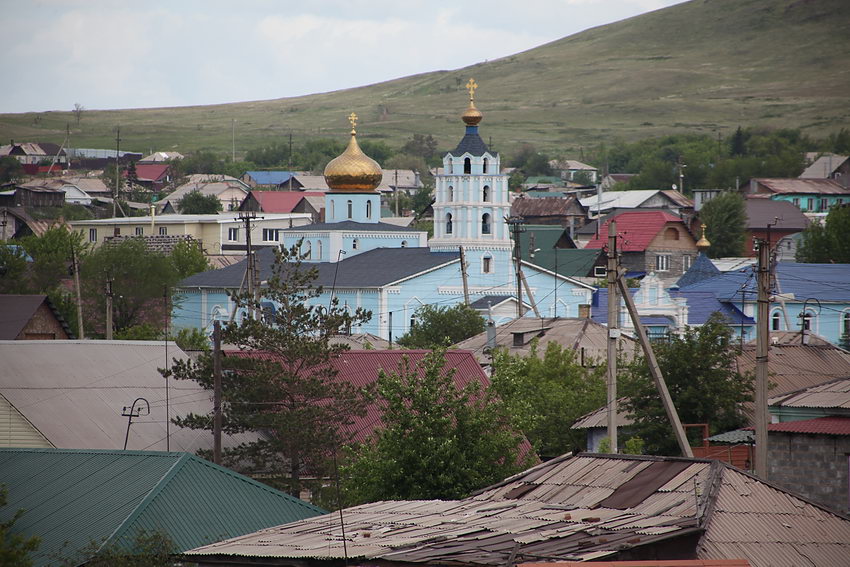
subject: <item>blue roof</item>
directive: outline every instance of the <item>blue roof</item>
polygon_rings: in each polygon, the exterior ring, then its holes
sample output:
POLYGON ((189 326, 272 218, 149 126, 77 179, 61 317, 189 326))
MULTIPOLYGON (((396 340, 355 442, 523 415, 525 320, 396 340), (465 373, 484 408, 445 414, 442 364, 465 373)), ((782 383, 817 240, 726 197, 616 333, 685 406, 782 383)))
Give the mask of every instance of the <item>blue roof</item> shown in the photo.
MULTIPOLYGON (((750 317, 745 315, 732 303, 719 300, 712 292, 703 291, 668 290, 672 297, 684 297, 687 301, 689 319, 686 324, 693 326, 704 324, 714 312, 720 312, 733 324, 754 325, 754 320, 750 317)), ((607 304, 608 292, 607 288, 601 288, 593 294, 592 303, 592 319, 602 324, 607 324, 607 304)), ((631 287, 630 291, 633 296, 639 289, 631 287)), ((662 323, 645 323, 649 324, 664 324, 662 323)), ((647 318, 641 317, 642 322, 647 318)))
POLYGON ((677 281, 676 286, 680 287, 685 287, 716 276, 722 274, 719 270, 704 253, 700 253, 692 265, 681 278, 677 281))
POLYGON ((279 185, 288 182, 290 178, 295 177, 294 172, 282 171, 247 171, 245 175, 249 175, 258 185, 279 185))

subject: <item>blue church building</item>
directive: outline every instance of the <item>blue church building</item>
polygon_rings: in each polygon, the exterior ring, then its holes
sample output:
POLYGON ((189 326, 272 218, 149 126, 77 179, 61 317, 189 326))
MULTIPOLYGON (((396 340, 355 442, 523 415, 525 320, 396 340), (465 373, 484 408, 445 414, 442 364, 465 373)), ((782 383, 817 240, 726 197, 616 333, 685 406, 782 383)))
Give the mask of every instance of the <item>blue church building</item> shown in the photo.
MULTIPOLYGON (((517 317, 517 278, 509 223, 510 205, 507 176, 501 173, 499 154, 490 150, 479 135, 478 126, 483 117, 474 102, 475 81, 469 80, 469 106, 461 115, 466 131, 455 149, 443 155, 443 173, 436 176, 433 237, 429 241, 425 232, 380 222, 380 196, 376 189, 381 180, 381 167, 361 151, 356 138, 356 116, 351 114, 352 133, 346 150, 326 166, 324 174, 330 190, 326 193, 325 222, 281 231, 281 246, 289 247, 299 244, 303 261, 318 269, 316 284, 324 287, 324 294, 313 301, 327 306, 332 294, 348 309, 363 308, 372 312, 371 320, 351 332, 368 332, 392 341, 408 331, 418 309, 424 305, 451 306, 465 301, 462 270, 466 271, 469 300, 474 307, 491 313, 497 325, 517 317), (467 266, 461 265, 461 248, 467 266)), ((227 295, 241 287, 246 271, 246 260, 224 268, 196 274, 183 280, 176 291, 184 298, 172 313, 174 328, 199 328, 208 332, 214 320, 228 320, 235 306, 227 295)), ((525 282, 522 293, 522 311, 534 316, 533 307, 543 317, 578 317, 579 305, 590 305, 594 287, 522 260, 521 267, 525 282)), ((256 255, 261 286, 269 278, 274 255, 271 249, 261 249, 256 255)))

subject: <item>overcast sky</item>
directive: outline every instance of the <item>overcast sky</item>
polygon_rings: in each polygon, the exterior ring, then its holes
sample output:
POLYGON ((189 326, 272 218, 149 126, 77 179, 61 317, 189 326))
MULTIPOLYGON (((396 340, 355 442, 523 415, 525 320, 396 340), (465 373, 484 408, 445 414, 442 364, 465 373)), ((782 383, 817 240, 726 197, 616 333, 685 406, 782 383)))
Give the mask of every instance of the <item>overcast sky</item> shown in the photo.
POLYGON ((280 98, 354 87, 423 72, 455 68, 516 53, 583 30, 675 4, 682 0, 285 0, 150 0, 143 2, 108 0, 0 0, 0 33, 4 46, 0 91, 0 113, 72 109, 76 102, 88 109, 105 109, 194 105, 280 98))

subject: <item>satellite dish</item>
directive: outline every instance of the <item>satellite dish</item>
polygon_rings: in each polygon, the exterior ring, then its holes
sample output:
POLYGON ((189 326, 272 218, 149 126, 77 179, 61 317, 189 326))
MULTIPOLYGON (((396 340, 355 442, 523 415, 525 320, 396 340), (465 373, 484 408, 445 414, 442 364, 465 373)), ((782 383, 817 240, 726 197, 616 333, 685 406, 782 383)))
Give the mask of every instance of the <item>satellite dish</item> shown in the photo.
POLYGON ((675 184, 672 184, 672 188, 674 191, 678 189, 677 184, 673 183, 675 184))

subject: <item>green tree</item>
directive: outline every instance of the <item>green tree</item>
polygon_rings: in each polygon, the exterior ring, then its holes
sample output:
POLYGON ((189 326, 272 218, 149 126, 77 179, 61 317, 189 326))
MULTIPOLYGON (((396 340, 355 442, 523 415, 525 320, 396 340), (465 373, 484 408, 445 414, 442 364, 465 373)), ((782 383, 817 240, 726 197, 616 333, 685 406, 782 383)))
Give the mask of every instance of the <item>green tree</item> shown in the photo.
POLYGON ((19 180, 24 173, 23 165, 13 156, 4 156, 0 158, 0 184, 19 180))
POLYGON ((191 275, 211 269, 210 265, 205 256, 200 241, 191 240, 193 241, 184 240, 175 245, 169 255, 169 258, 180 280, 191 275))
POLYGON ((710 258, 716 258, 742 255, 745 238, 746 220, 746 215, 744 198, 738 193, 729 191, 720 194, 704 204, 700 212, 700 219, 706 226, 706 238, 710 241, 711 245, 707 252, 710 258))
MULTIPOLYGON (((30 553, 36 550, 40 544, 40 537, 28 537, 13 531, 14 525, 24 514, 25 510, 18 510, 10 516, 5 512, 0 515, 9 518, 0 522, 0 565, 23 567, 30 567, 33 563, 30 553)), ((6 507, 8 491, 5 485, 0 485, 0 510, 6 507)))
POLYGON ((798 262, 815 263, 850 263, 850 221, 850 206, 836 206, 831 208, 824 222, 813 222, 802 234, 802 239, 797 251, 796 258, 798 262))
POLYGON ((584 446, 585 441, 583 432, 571 430, 570 425, 583 415, 603 405, 606 401, 605 366, 591 367, 582 366, 576 358, 575 351, 550 341, 542 354, 535 342, 529 355, 511 355, 506 349, 497 349, 493 354, 492 390, 504 401, 515 426, 523 432, 541 458, 551 458, 584 446))
POLYGON ((745 147, 746 139, 741 126, 738 126, 731 139, 730 146, 730 156, 743 156, 746 152, 746 145, 745 147))
POLYGON ((552 170, 549 164, 550 158, 544 153, 538 151, 532 144, 523 144, 518 150, 510 161, 510 166, 520 169, 525 176, 547 176, 552 174, 552 170))
POLYGON ((413 134, 411 138, 402 146, 401 153, 421 157, 427 162, 433 158, 437 150, 437 142, 432 135, 413 134))
POLYGON ((61 567, 76 567, 84 564, 88 567, 175 567, 180 564, 172 556, 178 552, 177 546, 168 534, 158 531, 138 530, 130 541, 126 544, 116 542, 105 545, 103 541, 93 541, 72 553, 62 552, 54 554, 52 565, 57 565, 61 567))
MULTIPOLYGON (((336 371, 330 361, 348 347, 331 343, 331 338, 343 329, 366 322, 371 314, 359 308, 351 314, 334 299, 329 305, 316 303, 323 290, 313 285, 317 269, 301 267, 297 246, 277 252, 272 275, 263 291, 263 301, 271 301, 277 306, 262 317, 224 324, 221 341, 247 351, 258 351, 262 356, 229 356, 224 359, 225 372, 222 380, 223 430, 227 433, 257 432, 262 434, 257 440, 223 451, 223 462, 251 474, 264 474, 268 480, 295 495, 299 494, 305 470, 317 479, 328 473, 328 457, 350 437, 344 428, 365 411, 365 392, 348 382, 336 379, 336 371)), ((194 379, 210 390, 213 386, 211 355, 205 354, 197 362, 176 360, 170 369, 162 372, 178 379, 194 379)), ((174 420, 177 425, 194 429, 212 429, 211 415, 190 414, 174 420)), ((263 310, 249 294, 233 296, 239 308, 263 310)))
POLYGON ((7 294, 20 294, 29 292, 29 286, 26 275, 28 265, 26 252, 19 244, 6 241, 0 241, 0 293, 7 294))
POLYGON ((20 241, 22 246, 32 258, 33 262, 29 273, 30 287, 33 293, 48 293, 56 288, 60 281, 69 276, 68 272, 71 261, 71 251, 73 246, 79 256, 84 256, 87 252, 89 245, 84 239, 82 233, 70 231, 66 226, 57 226, 50 228, 40 236, 32 235, 25 237, 20 241))
POLYGON ((414 349, 426 349, 454 344, 479 333, 485 331, 485 320, 477 311, 463 304, 458 304, 450 307, 446 306, 423 305, 414 313, 415 321, 408 333, 398 339, 398 344, 404 347, 414 349))
POLYGON ((182 214, 214 214, 222 210, 222 204, 216 195, 205 195, 196 189, 187 193, 177 204, 178 208, 182 214))
POLYGON ((415 499, 452 499, 465 497, 471 492, 516 473, 527 465, 518 459, 521 436, 512 430, 503 403, 480 389, 478 382, 471 382, 466 388, 457 389, 454 379, 455 369, 445 370, 445 350, 437 349, 425 357, 418 366, 405 357, 395 372, 380 372, 376 393, 382 407, 382 428, 378 429, 368 441, 350 448, 350 459, 343 468, 346 496, 349 504, 386 500, 415 499))
MULTIPOLYGON (((654 350, 673 402, 682 423, 708 423, 711 435, 738 428, 747 423, 740 406, 752 399, 753 375, 738 373, 735 359, 736 351, 732 341, 732 332, 722 314, 714 313, 705 324, 698 328, 688 327, 682 336, 670 336, 668 340, 653 343, 654 350)), ((628 366, 621 384, 621 392, 628 398, 623 407, 634 420, 633 433, 644 440, 647 454, 677 455, 679 451, 672 429, 644 359, 640 358, 628 366)))

